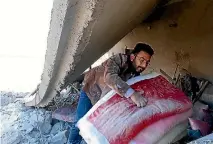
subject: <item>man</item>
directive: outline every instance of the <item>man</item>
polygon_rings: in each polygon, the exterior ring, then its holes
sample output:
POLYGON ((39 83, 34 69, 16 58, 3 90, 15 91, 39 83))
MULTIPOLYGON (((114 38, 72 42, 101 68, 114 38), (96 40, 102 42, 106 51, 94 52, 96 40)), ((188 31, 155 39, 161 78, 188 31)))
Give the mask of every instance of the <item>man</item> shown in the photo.
MULTIPOLYGON (((81 92, 77 108, 77 121, 84 116, 101 97, 111 90, 113 90, 121 96, 124 97, 129 98, 139 107, 144 107, 148 101, 142 96, 133 90, 126 82, 129 78, 140 75, 140 73, 144 71, 149 64, 151 58, 154 53, 153 49, 149 45, 142 43, 138 43, 130 55, 120 54, 113 56, 101 64, 101 65, 94 68, 85 73, 83 84, 84 85, 81 92)), ((74 144, 79 143, 82 139, 79 133, 79 129, 76 127, 71 127, 69 136, 68 140, 68 144, 74 144)))

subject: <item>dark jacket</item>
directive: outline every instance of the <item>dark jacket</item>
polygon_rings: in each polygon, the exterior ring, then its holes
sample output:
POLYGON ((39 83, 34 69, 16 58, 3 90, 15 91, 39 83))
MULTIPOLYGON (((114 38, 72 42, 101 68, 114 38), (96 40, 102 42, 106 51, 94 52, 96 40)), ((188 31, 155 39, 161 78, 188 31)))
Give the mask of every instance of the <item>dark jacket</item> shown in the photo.
POLYGON ((103 96, 107 93, 112 89, 116 91, 116 93, 120 94, 121 96, 125 96, 128 90, 131 89, 129 85, 125 82, 132 77, 139 75, 135 70, 130 60, 130 56, 128 55, 122 54, 118 54, 113 56, 101 64, 101 65, 94 68, 85 73, 83 84, 83 89, 86 93, 90 99, 93 105, 103 96))

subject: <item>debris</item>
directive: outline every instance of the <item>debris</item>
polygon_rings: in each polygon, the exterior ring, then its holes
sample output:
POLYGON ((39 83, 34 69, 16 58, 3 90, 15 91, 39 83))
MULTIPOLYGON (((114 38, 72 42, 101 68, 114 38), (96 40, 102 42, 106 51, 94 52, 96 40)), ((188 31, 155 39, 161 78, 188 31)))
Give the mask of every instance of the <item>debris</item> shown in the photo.
POLYGON ((40 123, 40 127, 39 128, 42 134, 46 135, 49 134, 52 128, 51 124, 47 122, 43 122, 45 123, 40 123))
POLYGON ((54 136, 52 137, 50 142, 52 143, 50 144, 62 144, 66 143, 67 139, 65 133, 66 133, 66 129, 65 131, 62 131, 58 133, 54 136))
POLYGON ((25 97, 28 94, 26 93, 4 92, 0 92, 0 100, 4 101, 3 102, 1 101, 0 114, 1 115, 0 120, 1 120, 0 127, 1 131, 0 136, 1 142, 4 144, 20 144, 18 143, 25 144, 49 144, 56 143, 54 144, 66 143, 66 138, 63 133, 66 128, 66 125, 62 122, 58 122, 54 125, 50 125, 52 124, 52 112, 46 110, 42 108, 36 109, 32 107, 26 107, 22 102, 25 97), (60 129, 56 127, 58 126, 56 125, 60 125, 60 129), (53 140, 51 139, 54 138, 53 140))
POLYGON ((57 123, 53 126, 51 132, 49 133, 53 135, 57 134, 57 132, 62 130, 63 124, 59 122, 57 123))

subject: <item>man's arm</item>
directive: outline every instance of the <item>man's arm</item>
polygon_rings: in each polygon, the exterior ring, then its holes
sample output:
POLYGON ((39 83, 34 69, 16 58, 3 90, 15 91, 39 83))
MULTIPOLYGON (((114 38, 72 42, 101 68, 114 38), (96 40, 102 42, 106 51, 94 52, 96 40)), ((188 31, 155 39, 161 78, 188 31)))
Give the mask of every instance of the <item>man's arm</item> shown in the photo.
POLYGON ((135 92, 128 84, 119 77, 120 70, 123 64, 127 61, 127 57, 125 55, 119 54, 117 55, 116 55, 107 60, 105 65, 104 78, 106 84, 112 89, 116 91, 116 93, 121 94, 119 95, 124 96, 128 98, 135 92))
POLYGON ((119 77, 120 70, 123 64, 126 62, 127 58, 123 55, 116 55, 110 58, 110 59, 106 61, 104 74, 104 78, 107 85, 111 88, 116 91, 116 93, 120 94, 122 96, 126 96, 124 97, 128 98, 130 97, 133 102, 139 107, 143 107, 146 105, 147 101, 145 98, 138 93, 133 90, 128 84, 119 77))

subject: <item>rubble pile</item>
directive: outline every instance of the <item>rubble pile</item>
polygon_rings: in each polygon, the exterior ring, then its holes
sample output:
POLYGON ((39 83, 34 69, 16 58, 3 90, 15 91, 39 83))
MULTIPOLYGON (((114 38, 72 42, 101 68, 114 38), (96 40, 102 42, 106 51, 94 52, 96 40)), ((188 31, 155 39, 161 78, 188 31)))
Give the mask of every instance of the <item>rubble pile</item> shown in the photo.
POLYGON ((26 107, 23 103, 24 96, 25 97, 28 93, 3 92, 2 92, 0 92, 0 97, 1 105, 0 112, 1 118, 0 116, 1 121, 0 126, 1 131, 0 135, 1 143, 6 144, 20 144, 18 143, 25 144, 62 144, 66 143, 67 139, 66 136, 66 132, 68 128, 68 124, 67 123, 55 120, 52 119, 52 112, 42 108, 26 107))

